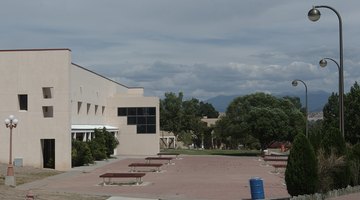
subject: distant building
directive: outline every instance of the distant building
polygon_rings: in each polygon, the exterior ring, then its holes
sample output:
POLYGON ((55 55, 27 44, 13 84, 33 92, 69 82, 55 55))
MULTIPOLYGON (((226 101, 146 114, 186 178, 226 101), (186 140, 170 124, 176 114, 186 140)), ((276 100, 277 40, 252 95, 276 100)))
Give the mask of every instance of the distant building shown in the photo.
POLYGON ((322 111, 320 112, 313 112, 309 113, 308 118, 309 121, 313 121, 322 120, 323 118, 323 113, 322 111))
MULTIPOLYGON (((76 64, 72 63, 70 49, 29 49, 27 50, 0 50, 0 118, 5 119, 10 115, 15 115, 19 121, 18 125, 13 131, 13 158, 22 160, 23 165, 43 168, 47 162, 52 162, 52 168, 59 170, 67 170, 71 168, 71 140, 76 139, 85 141, 94 138, 94 129, 104 127, 118 138, 119 144, 114 154, 141 155, 147 155, 159 153, 159 99, 155 97, 145 97, 143 88, 137 88, 128 87, 107 78, 76 64)), ((9 131, 3 124, 0 128, 0 162, 7 163, 9 158, 9 131)))

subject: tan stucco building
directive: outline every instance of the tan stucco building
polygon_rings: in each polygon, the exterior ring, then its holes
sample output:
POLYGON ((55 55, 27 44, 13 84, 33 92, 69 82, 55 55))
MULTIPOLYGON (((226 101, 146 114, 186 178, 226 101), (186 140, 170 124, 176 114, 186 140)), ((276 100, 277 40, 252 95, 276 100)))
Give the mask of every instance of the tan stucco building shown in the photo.
MULTIPOLYGON (((71 168, 71 143, 72 139, 88 140, 94 137, 94 128, 105 128, 116 135, 120 143, 114 154, 139 155, 151 155, 159 152, 159 99, 155 97, 145 97, 143 88, 131 88, 118 83, 76 64, 72 63, 70 49, 28 49, 26 50, 0 50, 0 119, 5 119, 10 115, 14 115, 19 121, 18 125, 13 131, 13 158, 20 160, 24 166, 44 167, 45 162, 54 162, 53 167, 58 170, 67 170, 71 168)), ((0 129, 0 162, 7 163, 9 158, 9 129, 2 125, 0 129)))

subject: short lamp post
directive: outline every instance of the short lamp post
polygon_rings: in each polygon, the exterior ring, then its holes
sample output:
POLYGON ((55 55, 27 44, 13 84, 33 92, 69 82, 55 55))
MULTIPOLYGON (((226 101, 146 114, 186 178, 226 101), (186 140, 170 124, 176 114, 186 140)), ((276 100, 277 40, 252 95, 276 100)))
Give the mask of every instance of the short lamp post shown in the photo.
MULTIPOLYGON (((344 71, 343 62, 343 46, 342 25, 342 20, 340 15, 337 10, 329 6, 324 5, 321 5, 317 6, 313 6, 313 7, 308 13, 308 17, 311 21, 315 22, 319 20, 321 15, 320 10, 319 12, 318 8, 324 8, 332 10, 337 16, 338 17, 339 25, 339 57, 340 63, 334 62, 338 65, 339 69, 339 109, 340 107, 339 113, 340 113, 339 117, 340 125, 339 123, 341 133, 343 137, 345 137, 344 122, 344 78, 343 69, 344 71)), ((336 61, 332 59, 331 59, 329 60, 336 61)))
POLYGON ((18 119, 15 118, 14 115, 10 115, 6 120, 5 118, 5 123, 6 127, 10 129, 10 142, 9 147, 10 145, 9 152, 9 161, 7 171, 7 175, 5 179, 5 185, 12 186, 16 186, 16 183, 14 174, 14 170, 12 162, 12 129, 16 127, 18 123, 18 119))
POLYGON ((298 84, 298 82, 304 83, 303 84, 305 87, 305 101, 306 107, 305 105, 306 119, 306 137, 308 137, 308 97, 307 86, 304 81, 303 81, 299 79, 296 79, 292 81, 292 84, 295 88, 298 84))

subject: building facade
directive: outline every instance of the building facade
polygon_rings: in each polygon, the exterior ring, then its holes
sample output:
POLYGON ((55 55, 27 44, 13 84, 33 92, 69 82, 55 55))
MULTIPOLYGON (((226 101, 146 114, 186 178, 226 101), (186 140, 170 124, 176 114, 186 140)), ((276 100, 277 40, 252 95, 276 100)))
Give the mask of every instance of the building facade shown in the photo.
MULTIPOLYGON (((119 141, 119 146, 113 151, 117 155, 152 155, 159 152, 159 99, 155 97, 144 97, 144 88, 133 88, 122 85, 72 62, 70 49, 30 49, 26 50, 0 50, 0 116, 4 119, 13 114, 19 121, 18 125, 13 131, 13 137, 12 154, 14 159, 20 159, 23 165, 43 168, 48 167, 60 170, 67 170, 71 168, 71 144, 73 138, 85 141, 95 137, 94 128, 105 128, 116 136, 119 141)), ((0 162, 7 163, 9 158, 9 131, 3 124, 0 128, 0 162)))

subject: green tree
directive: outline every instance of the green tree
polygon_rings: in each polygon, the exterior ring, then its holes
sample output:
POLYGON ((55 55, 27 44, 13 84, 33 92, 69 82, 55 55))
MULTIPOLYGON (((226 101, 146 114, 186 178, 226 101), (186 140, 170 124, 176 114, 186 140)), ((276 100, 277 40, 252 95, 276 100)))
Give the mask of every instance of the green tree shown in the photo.
POLYGON ((200 102, 198 99, 194 98, 187 100, 183 100, 183 95, 181 92, 177 95, 174 93, 165 93, 165 98, 160 101, 160 126, 161 130, 167 131, 173 133, 177 139, 183 140, 184 142, 189 143, 191 137, 192 142, 199 146, 205 143, 206 134, 210 134, 207 126, 200 120, 204 116, 217 116, 218 114, 215 110, 211 104, 200 102))
POLYGON ((114 137, 113 133, 108 132, 105 127, 104 127, 102 131, 102 134, 104 134, 105 145, 106 149, 106 154, 107 158, 110 158, 113 153, 114 155, 114 149, 118 147, 119 142, 115 136, 114 137))
POLYGON ((295 138, 291 150, 290 154, 288 158, 287 167, 285 173, 285 179, 288 192, 290 195, 295 196, 307 194, 314 194, 317 190, 318 179, 317 170, 317 162, 314 150, 309 141, 304 134, 299 133, 295 138))
POLYGON ((256 93, 254 94, 248 95, 236 98, 230 104, 227 109, 225 117, 228 125, 227 133, 231 139, 237 142, 244 142, 252 140, 255 138, 259 140, 262 149, 266 149, 270 142, 275 140, 285 140, 292 141, 297 132, 303 132, 305 129, 305 116, 300 111, 292 102, 290 99, 278 98, 268 94, 262 93, 256 93))
POLYGON ((331 177, 333 181, 333 185, 331 189, 337 189, 346 187, 350 182, 350 174, 349 161, 346 157, 347 153, 346 145, 345 141, 340 132, 339 129, 335 128, 330 128, 325 134, 321 142, 321 147, 324 151, 325 158, 331 158, 331 156, 343 159, 344 161, 342 165, 335 165, 328 171, 331 171, 331 177))
POLYGON ((323 109, 323 127, 324 131, 331 128, 338 128, 339 130, 339 97, 337 93, 332 93, 330 97, 329 96, 328 101, 325 105, 323 109))
POLYGON ((353 86, 351 88, 349 93, 345 95, 345 100, 344 104, 345 108, 345 113, 344 111, 345 119, 344 121, 345 125, 345 135, 346 141, 347 141, 353 144, 360 142, 360 91, 360 87, 359 85, 356 81, 353 86))
POLYGON ((161 100, 160 101, 160 129, 166 131, 171 132, 177 137, 182 132, 184 127, 183 124, 184 117, 182 104, 183 102, 183 93, 181 92, 177 95, 174 93, 165 93, 165 98, 161 100))
POLYGON ((206 116, 208 118, 218 118, 219 114, 219 112, 215 110, 215 109, 212 104, 208 103, 200 102, 199 107, 200 105, 200 112, 201 116, 206 116))

